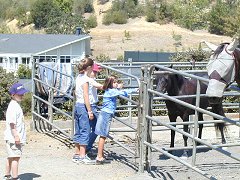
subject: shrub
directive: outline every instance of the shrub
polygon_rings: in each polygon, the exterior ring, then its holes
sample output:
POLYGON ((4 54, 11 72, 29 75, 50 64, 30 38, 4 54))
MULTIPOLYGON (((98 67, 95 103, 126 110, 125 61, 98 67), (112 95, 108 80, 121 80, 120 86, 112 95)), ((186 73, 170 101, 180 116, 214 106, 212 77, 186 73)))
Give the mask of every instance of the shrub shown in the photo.
POLYGON ((113 23, 118 24, 126 24, 127 22, 127 18, 128 20, 126 13, 123 11, 117 11, 112 13, 113 19, 113 23))
POLYGON ((17 81, 13 73, 7 73, 1 66, 0 69, 0 80, 1 78, 0 85, 0 120, 3 120, 5 117, 5 112, 8 106, 9 101, 10 103, 11 98, 9 94, 9 90, 12 84, 16 82, 18 82, 17 81))
POLYGON ((97 20, 96 16, 92 15, 86 20, 86 27, 89 28, 93 28, 97 27, 97 20))
POLYGON ((109 12, 107 12, 103 17, 102 23, 105 25, 111 25, 109 24, 113 23, 113 18, 111 13, 109 12))
POLYGON ((191 62, 195 61, 196 62, 206 61, 210 56, 210 52, 203 51, 200 47, 199 49, 195 50, 191 49, 187 51, 183 52, 178 52, 175 54, 171 56, 170 57, 169 59, 174 62, 187 62, 185 61, 191 62))
POLYGON ((186 3, 183 3, 179 0, 173 6, 173 16, 174 22, 178 24, 180 26, 191 30, 202 29, 206 27, 207 25, 206 21, 207 21, 208 14, 209 2, 207 1, 198 0, 186 3))
POLYGON ((51 17, 50 15, 52 11, 57 11, 55 10, 59 9, 53 2, 52 0, 37 0, 39 1, 34 1, 36 2, 32 5, 31 12, 30 10, 31 17, 36 28, 45 28, 48 22, 51 18, 57 18, 55 17, 51 17))
POLYGON ((29 115, 30 115, 31 111, 32 97, 32 93, 26 93, 24 96, 22 101, 21 102, 21 106, 23 110, 23 113, 29 115))
POLYGON ((32 71, 31 70, 28 66, 21 64, 20 64, 18 69, 17 72, 17 76, 21 79, 31 79, 32 75, 32 71))
POLYGON ((222 35, 224 34, 224 27, 226 23, 226 18, 224 17, 228 17, 229 13, 229 8, 226 3, 219 1, 217 1, 216 5, 213 7, 210 13, 209 18, 209 26, 208 31, 215 34, 222 35))
POLYGON ((154 5, 150 3, 148 3, 147 6, 146 13, 145 11, 146 17, 146 21, 149 22, 155 22, 156 20, 156 11, 154 5))

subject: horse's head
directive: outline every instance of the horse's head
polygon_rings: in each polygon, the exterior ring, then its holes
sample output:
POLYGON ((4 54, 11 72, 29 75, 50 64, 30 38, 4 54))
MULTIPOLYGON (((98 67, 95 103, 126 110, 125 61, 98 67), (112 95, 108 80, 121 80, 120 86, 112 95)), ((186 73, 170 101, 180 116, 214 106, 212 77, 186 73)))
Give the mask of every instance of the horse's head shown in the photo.
POLYGON ((157 72, 162 72, 160 73, 156 73, 155 81, 156 83, 156 90, 159 92, 163 93, 167 92, 167 91, 169 87, 170 82, 171 84, 169 77, 170 74, 166 72, 162 71, 157 68, 156 69, 157 72))
POLYGON ((235 66, 234 62, 235 58, 234 56, 234 52, 236 48, 236 44, 233 44, 234 40, 231 44, 227 43, 220 44, 211 57, 211 58, 207 66, 208 76, 209 74, 209 81, 210 79, 206 93, 209 97, 216 97, 214 98, 209 98, 212 99, 221 98, 225 89, 228 85, 234 81, 235 75, 235 66))

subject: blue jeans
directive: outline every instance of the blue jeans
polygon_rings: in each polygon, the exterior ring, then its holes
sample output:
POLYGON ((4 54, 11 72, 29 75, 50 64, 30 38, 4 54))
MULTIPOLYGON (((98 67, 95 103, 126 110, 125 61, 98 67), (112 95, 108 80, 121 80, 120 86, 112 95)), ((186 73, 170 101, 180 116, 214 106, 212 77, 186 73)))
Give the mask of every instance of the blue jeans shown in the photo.
POLYGON ((97 111, 97 107, 94 103, 94 106, 92 103, 91 108, 94 115, 94 119, 89 121, 90 125, 91 132, 89 136, 89 142, 87 146, 87 151, 91 150, 93 146, 93 144, 95 141, 97 137, 97 135, 95 133, 95 129, 99 113, 97 111))
POLYGON ((87 110, 85 104, 79 103, 78 102, 75 106, 74 118, 75 122, 75 131, 73 139, 73 142, 82 145, 87 145, 87 149, 88 147, 91 149, 94 142, 97 136, 95 133, 94 133, 98 115, 97 108, 97 106, 95 105, 91 105, 92 110, 94 115, 94 119, 93 120, 89 120, 89 118, 87 110))
POLYGON ((82 145, 87 145, 89 142, 90 129, 90 125, 89 120, 88 113, 84 104, 78 103, 76 103, 75 108, 74 116, 75 124, 75 131, 73 139, 73 142, 82 145))
POLYGON ((101 111, 98 118, 95 130, 95 134, 105 137, 107 137, 109 133, 111 122, 112 118, 114 114, 105 112, 103 111, 101 111))

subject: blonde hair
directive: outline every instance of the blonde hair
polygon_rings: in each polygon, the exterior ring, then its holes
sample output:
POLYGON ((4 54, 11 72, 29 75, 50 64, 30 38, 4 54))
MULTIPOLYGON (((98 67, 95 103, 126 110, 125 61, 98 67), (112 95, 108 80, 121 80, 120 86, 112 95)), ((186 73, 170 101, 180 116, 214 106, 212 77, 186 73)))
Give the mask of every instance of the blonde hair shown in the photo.
POLYGON ((78 70, 80 74, 83 74, 86 69, 90 66, 93 66, 94 62, 91 58, 85 57, 87 58, 85 58, 82 60, 81 61, 78 65, 77 68, 78 66, 78 70))

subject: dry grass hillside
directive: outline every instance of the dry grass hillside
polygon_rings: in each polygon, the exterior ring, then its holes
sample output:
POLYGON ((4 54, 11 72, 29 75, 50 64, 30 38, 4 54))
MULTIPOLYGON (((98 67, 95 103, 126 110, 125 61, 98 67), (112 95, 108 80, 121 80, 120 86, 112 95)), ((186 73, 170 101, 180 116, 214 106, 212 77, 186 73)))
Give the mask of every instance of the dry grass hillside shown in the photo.
MULTIPOLYGON (((120 56, 124 54, 124 51, 130 50, 131 51, 156 51, 175 52, 176 50, 174 43, 176 42, 173 37, 173 34, 182 36, 181 42, 182 46, 178 47, 179 51, 198 47, 198 44, 203 40, 217 44, 230 41, 231 39, 230 37, 214 35, 202 30, 200 31, 192 31, 179 27, 172 23, 163 25, 160 25, 156 23, 150 23, 146 22, 144 17, 140 18, 130 19, 127 24, 121 25, 112 24, 108 26, 102 25, 102 20, 104 13, 99 13, 100 10, 105 11, 111 7, 112 0, 107 3, 103 5, 98 4, 96 0, 93 1, 93 2, 98 24, 96 28, 91 29, 90 35, 92 36, 91 44, 93 51, 93 56, 97 56, 101 54, 108 55, 111 59, 115 59, 120 56), (125 31, 127 31, 130 35, 128 39, 125 36, 125 31)), ((20 30, 16 27, 16 21, 12 21, 7 24, 12 31, 12 32, 19 33, 27 33, 28 29, 30 33, 40 33, 33 30, 32 26, 26 27, 20 30)))

